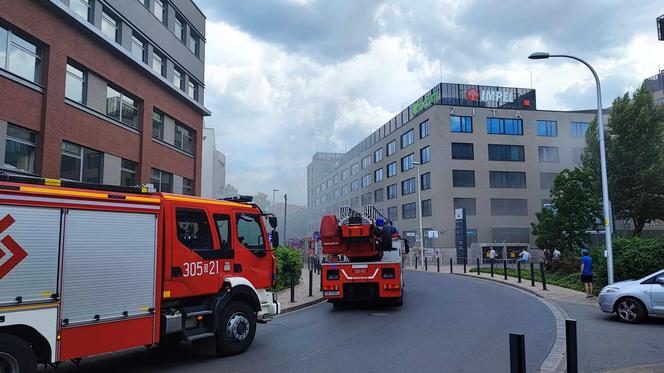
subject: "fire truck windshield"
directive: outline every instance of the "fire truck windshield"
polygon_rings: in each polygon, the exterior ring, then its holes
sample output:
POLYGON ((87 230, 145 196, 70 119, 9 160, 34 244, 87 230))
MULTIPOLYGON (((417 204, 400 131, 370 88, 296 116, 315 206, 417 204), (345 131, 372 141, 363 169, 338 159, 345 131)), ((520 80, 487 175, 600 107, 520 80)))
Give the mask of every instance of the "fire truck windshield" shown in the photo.
POLYGON ((238 239, 242 244, 245 247, 255 253, 266 250, 265 245, 265 240, 263 236, 263 232, 261 228, 260 217, 259 215, 242 214, 237 214, 237 233, 238 239))

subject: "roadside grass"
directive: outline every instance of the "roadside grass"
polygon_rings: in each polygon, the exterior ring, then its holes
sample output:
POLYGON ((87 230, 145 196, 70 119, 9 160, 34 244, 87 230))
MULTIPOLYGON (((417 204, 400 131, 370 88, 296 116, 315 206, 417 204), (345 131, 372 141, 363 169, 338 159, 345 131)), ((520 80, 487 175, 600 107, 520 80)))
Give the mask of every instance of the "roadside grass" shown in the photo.
MULTIPOLYGON (((546 283, 578 291, 584 292, 584 286, 580 281, 580 272, 576 273, 567 273, 545 272, 545 277, 546 283)), ((531 274, 530 270, 521 269, 522 282, 531 282, 531 274)), ((494 268, 494 276, 504 276, 504 272, 503 268, 498 266, 494 268)), ((507 271, 507 276, 516 278, 518 275, 516 269, 508 268, 507 271)), ((539 270, 535 270, 535 280, 537 283, 541 283, 541 275, 539 270)), ((480 272, 485 273, 490 273, 490 268, 480 268, 480 272)), ((469 272, 477 273, 477 268, 471 268, 469 272)), ((600 289, 595 287, 593 292, 597 295, 600 289)))

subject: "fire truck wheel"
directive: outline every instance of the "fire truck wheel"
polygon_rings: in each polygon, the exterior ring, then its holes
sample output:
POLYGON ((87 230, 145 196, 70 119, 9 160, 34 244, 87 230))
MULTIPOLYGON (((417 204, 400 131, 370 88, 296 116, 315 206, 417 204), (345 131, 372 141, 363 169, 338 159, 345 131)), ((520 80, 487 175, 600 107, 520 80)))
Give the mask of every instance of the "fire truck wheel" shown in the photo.
POLYGON ((22 339, 12 335, 4 334, 0 334, 0 372, 21 373, 33 373, 37 371, 37 364, 35 355, 29 344, 22 339))
POLYGON ((217 353, 222 356, 227 356, 239 354, 245 352, 249 347, 254 339, 256 328, 256 321, 255 314, 251 306, 244 302, 240 301, 232 301, 222 310, 220 328, 216 333, 216 341, 217 353))

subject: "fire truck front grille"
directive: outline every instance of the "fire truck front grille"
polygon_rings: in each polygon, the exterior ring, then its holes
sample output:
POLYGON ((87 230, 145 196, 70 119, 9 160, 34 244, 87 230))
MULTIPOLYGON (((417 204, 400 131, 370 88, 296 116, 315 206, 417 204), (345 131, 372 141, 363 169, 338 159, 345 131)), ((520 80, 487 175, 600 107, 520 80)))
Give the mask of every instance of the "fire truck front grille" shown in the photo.
POLYGON ((345 299, 354 300, 371 300, 375 299, 379 297, 379 292, 378 283, 348 283, 343 285, 344 297, 345 299))

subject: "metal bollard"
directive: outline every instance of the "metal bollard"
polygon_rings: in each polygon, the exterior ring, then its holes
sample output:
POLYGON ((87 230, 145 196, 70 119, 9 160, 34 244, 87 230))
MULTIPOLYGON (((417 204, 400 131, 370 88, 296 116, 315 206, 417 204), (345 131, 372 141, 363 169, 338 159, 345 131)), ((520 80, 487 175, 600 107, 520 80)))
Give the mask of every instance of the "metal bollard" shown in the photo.
POLYGON ((313 281, 313 270, 310 269, 309 272, 309 297, 312 297, 313 281))
POLYGON ((531 262, 530 264, 531 282, 531 286, 535 287, 535 280, 534 267, 534 263, 531 262))
POLYGON ((494 259, 490 259, 490 271, 491 277, 494 277, 494 259))
POLYGON ((576 320, 570 319, 565 320, 566 338, 566 347, 567 373, 577 373, 578 371, 577 339, 576 320))
POLYGON ((520 262, 517 261, 517 273, 518 283, 521 283, 521 269, 520 262))
POLYGON ((437 272, 440 272, 440 257, 438 257, 437 260, 437 272))
POLYGON ((545 273, 544 263, 540 263, 540 269, 542 286, 543 290, 547 290, 546 284, 545 273))
POLYGON ((295 279, 294 272, 291 272, 290 275, 290 301, 291 303, 295 302, 294 297, 295 279))
POLYGON ((424 263, 425 271, 428 271, 428 258, 426 257, 424 257, 424 263))
POLYGON ((477 275, 480 275, 480 260, 478 256, 477 261, 477 275))
POLYGON ((504 277, 504 280, 507 280, 508 279, 507 274, 507 260, 503 260, 504 277))
POLYGON ((453 260, 451 257, 449 261, 450 265, 450 273, 453 273, 453 260))
POLYGON ((510 357, 510 373, 526 373, 525 345, 525 338, 523 334, 517 334, 509 333, 510 357))
POLYGON ((323 277, 322 270, 322 266, 321 269, 319 272, 320 287, 320 291, 322 291, 323 277))
POLYGON ((464 274, 467 273, 466 267, 467 263, 467 259, 465 256, 463 259, 463 272, 464 274))
POLYGON ((415 256, 415 269, 419 268, 418 267, 418 259, 416 254, 415 256))

